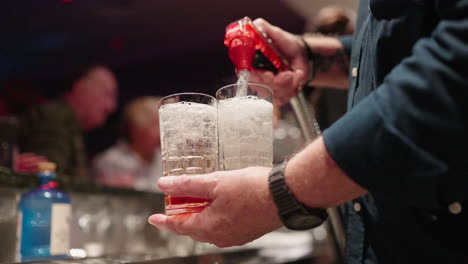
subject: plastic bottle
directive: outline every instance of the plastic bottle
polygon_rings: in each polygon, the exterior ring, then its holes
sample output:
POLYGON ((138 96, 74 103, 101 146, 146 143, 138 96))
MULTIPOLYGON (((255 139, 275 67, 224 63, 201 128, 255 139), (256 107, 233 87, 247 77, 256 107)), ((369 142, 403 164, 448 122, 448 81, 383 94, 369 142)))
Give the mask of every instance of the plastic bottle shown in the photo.
POLYGON ((55 164, 50 162, 41 162, 39 165, 39 171, 38 175, 40 182, 39 187, 23 194, 19 202, 18 211, 19 218, 18 225, 18 242, 19 256, 21 261, 28 261, 55 258, 64 258, 68 257, 69 250, 71 211, 70 198, 66 193, 57 189, 58 185, 56 181, 55 164))
POLYGON ((281 57, 279 53, 271 43, 272 42, 265 33, 260 32, 254 25, 249 17, 245 17, 241 19, 229 24, 226 28, 224 43, 228 49, 229 56, 235 66, 237 71, 244 70, 250 71, 254 68, 268 70, 275 72, 289 70, 288 62, 281 57))

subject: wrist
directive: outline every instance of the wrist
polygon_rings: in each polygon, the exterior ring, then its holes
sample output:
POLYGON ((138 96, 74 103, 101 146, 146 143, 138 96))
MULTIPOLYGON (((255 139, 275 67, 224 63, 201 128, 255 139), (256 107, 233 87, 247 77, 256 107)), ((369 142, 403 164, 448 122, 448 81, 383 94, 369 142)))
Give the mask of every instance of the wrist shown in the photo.
POLYGON ((322 152, 324 149, 324 143, 322 147, 323 138, 321 136, 312 142, 302 151, 293 156, 288 162, 285 168, 285 179, 290 189, 301 203, 303 203, 311 207, 327 208, 329 205, 323 202, 323 191, 321 185, 321 180, 323 179, 323 175, 327 170, 329 168, 324 167, 323 163, 324 153, 322 152))
POLYGON ((313 62, 315 59, 315 55, 312 50, 312 49, 303 36, 299 35, 298 37, 300 40, 305 60, 306 60, 308 66, 308 70, 306 74, 306 80, 304 84, 305 85, 306 85, 314 80, 316 76, 316 70, 313 64, 313 62))
POLYGON ((323 223, 327 217, 325 210, 320 208, 311 208, 298 201, 286 182, 285 177, 285 170, 287 163, 286 161, 272 169, 269 175, 269 188, 273 198, 274 203, 277 209, 279 217, 284 225, 288 228, 294 230, 304 230, 313 228, 323 223))
MULTIPOLYGON (((297 198, 298 201, 305 204, 310 202, 303 198, 304 195, 308 193, 303 190, 309 189, 312 186, 303 186, 307 181, 302 180, 298 178, 298 175, 302 174, 300 170, 305 168, 304 163, 303 165, 297 155, 287 161, 284 168, 284 173, 285 181, 293 195, 297 198)), ((319 204, 313 203, 312 205, 315 207, 319 204)))
POLYGON ((343 44, 335 37, 326 36, 317 34, 306 34, 303 42, 299 37, 298 40, 301 44, 303 57, 308 59, 307 64, 308 71, 306 73, 307 82, 304 84, 309 85, 326 87, 347 88, 348 80, 349 60, 344 50, 343 44))

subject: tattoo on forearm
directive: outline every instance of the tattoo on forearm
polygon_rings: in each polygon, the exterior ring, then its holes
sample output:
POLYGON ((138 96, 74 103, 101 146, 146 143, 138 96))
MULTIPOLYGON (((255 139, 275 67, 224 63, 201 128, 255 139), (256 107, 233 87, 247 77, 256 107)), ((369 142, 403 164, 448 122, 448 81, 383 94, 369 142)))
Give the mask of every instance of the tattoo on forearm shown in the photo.
POLYGON ((345 74, 349 73, 348 72, 348 68, 349 68, 347 56, 343 50, 339 49, 334 52, 334 53, 330 55, 324 56, 322 54, 313 52, 314 58, 313 63, 313 67, 315 67, 315 71, 327 72, 335 65, 340 68, 340 70, 345 74))

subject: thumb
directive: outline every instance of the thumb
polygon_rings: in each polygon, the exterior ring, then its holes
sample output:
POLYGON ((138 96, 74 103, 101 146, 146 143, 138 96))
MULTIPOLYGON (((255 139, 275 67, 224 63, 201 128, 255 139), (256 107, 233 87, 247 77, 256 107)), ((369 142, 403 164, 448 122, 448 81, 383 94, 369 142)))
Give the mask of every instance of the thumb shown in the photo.
POLYGON ((217 184, 218 180, 218 173, 214 173, 202 175, 189 175, 171 176, 167 176, 161 177, 158 181, 158 185, 161 191, 168 195, 175 196, 184 196, 200 198, 214 200, 214 190, 217 184))

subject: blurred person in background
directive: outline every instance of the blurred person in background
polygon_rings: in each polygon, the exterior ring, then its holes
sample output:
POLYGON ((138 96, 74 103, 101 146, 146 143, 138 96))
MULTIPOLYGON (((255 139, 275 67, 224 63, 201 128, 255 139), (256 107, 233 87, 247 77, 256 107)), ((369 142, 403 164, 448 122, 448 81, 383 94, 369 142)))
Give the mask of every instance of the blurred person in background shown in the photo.
POLYGON ((127 188, 132 188, 145 191, 158 191, 155 182, 162 175, 161 160, 159 118, 158 110, 160 103, 160 97, 155 97, 146 96, 135 99, 126 105, 123 112, 122 139, 109 149, 96 156, 93 162, 93 174, 97 182, 111 186, 127 188))
POLYGON ((341 6, 335 5, 329 5, 331 6, 326 6, 320 9, 315 17, 314 17, 307 23, 305 31, 306 31, 305 36, 316 33, 325 35, 332 36, 348 35, 353 33, 354 31, 356 16, 355 11, 341 6))
MULTIPOLYGON (((0 165, 8 167, 11 169, 15 169, 15 162, 18 157, 18 136, 19 122, 18 118, 30 109, 45 102, 45 98, 41 94, 40 87, 36 82, 25 76, 15 76, 9 78, 5 81, 2 84, 0 96, 0 139, 1 144, 0 159, 0 165)), ((23 156, 23 160, 26 159, 34 160, 36 162, 48 160, 44 157, 30 153, 23 156)))
POLYGON ((16 160, 16 169, 22 172, 35 173, 41 157, 56 163, 59 174, 64 174, 75 179, 89 179, 87 159, 83 138, 83 132, 92 130, 103 125, 106 121, 109 115, 115 111, 118 91, 117 82, 112 72, 104 66, 92 66, 79 73, 60 99, 45 103, 31 109, 24 114, 21 119, 21 131, 19 143, 21 153, 16 160))
MULTIPOLYGON (((340 6, 332 5, 320 9, 316 16, 306 25, 306 30, 305 37, 316 35, 337 36, 351 35, 354 31, 356 15, 354 11, 340 6)), ((309 97, 315 110, 317 116, 317 120, 322 130, 327 128, 346 113, 347 105, 347 87, 336 88, 334 87, 304 87, 305 91, 310 91, 309 97)), ((349 66, 346 65, 346 71, 349 66)))

